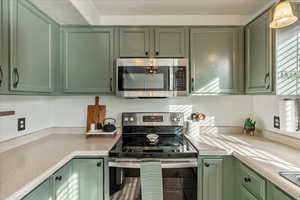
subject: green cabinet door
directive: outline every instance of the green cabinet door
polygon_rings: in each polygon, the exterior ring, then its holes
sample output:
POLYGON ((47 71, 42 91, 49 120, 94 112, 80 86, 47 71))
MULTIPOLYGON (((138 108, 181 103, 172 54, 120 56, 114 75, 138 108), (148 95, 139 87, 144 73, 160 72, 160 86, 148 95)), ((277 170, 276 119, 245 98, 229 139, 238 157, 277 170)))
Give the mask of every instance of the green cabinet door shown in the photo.
POLYGON ((268 182, 267 185, 267 200, 294 200, 294 199, 282 191, 274 185, 272 183, 268 182))
POLYGON ((119 56, 122 57, 148 57, 150 54, 150 28, 146 27, 122 27, 124 28, 119 28, 119 56))
POLYGON ((208 28, 192 28, 190 33, 191 61, 191 91, 193 95, 202 94, 230 94, 239 93, 241 89, 242 83, 241 79, 243 70, 243 32, 241 28, 222 28, 224 27, 208 28))
POLYGON ((104 165, 103 159, 74 159, 73 162, 73 170, 72 177, 74 177, 73 182, 76 186, 75 195, 76 198, 72 200, 74 200, 78 199, 79 200, 103 200, 104 198, 104 169, 103 165, 104 165))
POLYGON ((221 159, 203 159, 203 164, 202 162, 203 168, 203 181, 202 185, 203 189, 202 188, 203 194, 203 200, 222 200, 222 180, 223 160, 221 159))
POLYGON ((8 92, 8 62, 9 56, 8 45, 9 47, 8 40, 8 32, 9 16, 9 12, 8 14, 9 9, 8 4, 8 0, 0 0, 0 94, 3 94, 8 92))
POLYGON ((10 17, 11 55, 11 84, 10 89, 14 91, 43 92, 51 92, 53 88, 52 85, 52 73, 54 61, 53 42, 54 44, 53 37, 54 32, 53 29, 53 22, 30 3, 26 0, 10 0, 11 12, 10 17))
POLYGON ((86 27, 64 27, 62 30, 62 47, 63 71, 64 92, 71 93, 111 93, 113 89, 113 28, 97 27, 86 27))
POLYGON ((271 93, 273 90, 273 51, 272 53, 273 45, 273 33, 269 25, 272 19, 272 11, 270 10, 246 26, 245 30, 246 32, 246 87, 246 93, 271 93))
POLYGON ((54 192, 55 200, 73 200, 74 191, 72 190, 76 189, 76 185, 74 185, 74 182, 72 174, 71 176, 72 168, 72 162, 70 162, 68 163, 60 169, 52 176, 54 184, 54 192))
POLYGON ((54 200, 53 191, 53 183, 51 178, 45 181, 34 190, 22 199, 23 200, 54 200))
POLYGON ((259 200, 249 192, 246 190, 248 189, 246 189, 242 186, 241 185, 240 192, 240 200, 259 200))
POLYGON ((188 37, 188 35, 187 28, 181 27, 171 28, 173 27, 157 27, 159 28, 155 28, 155 57, 185 57, 186 55, 186 37, 188 37))

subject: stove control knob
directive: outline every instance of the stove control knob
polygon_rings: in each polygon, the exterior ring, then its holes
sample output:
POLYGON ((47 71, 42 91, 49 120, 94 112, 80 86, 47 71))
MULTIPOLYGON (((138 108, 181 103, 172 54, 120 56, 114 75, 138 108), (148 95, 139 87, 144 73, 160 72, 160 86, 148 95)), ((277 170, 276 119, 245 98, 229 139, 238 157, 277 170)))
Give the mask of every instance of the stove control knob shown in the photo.
POLYGON ((129 121, 128 117, 126 117, 122 120, 124 120, 124 122, 128 122, 129 121))
POLYGON ((130 117, 129 120, 130 122, 134 122, 135 121, 133 117, 130 117))

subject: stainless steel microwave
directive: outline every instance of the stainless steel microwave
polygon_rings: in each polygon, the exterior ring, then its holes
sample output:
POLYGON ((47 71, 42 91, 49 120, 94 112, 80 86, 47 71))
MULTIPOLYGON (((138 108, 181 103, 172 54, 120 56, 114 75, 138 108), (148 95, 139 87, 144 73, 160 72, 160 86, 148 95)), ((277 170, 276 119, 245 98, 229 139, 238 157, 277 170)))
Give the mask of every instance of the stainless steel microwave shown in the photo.
POLYGON ((130 98, 141 97, 166 97, 183 96, 187 96, 189 92, 189 63, 188 59, 179 59, 173 58, 175 59, 117 59, 117 65, 116 76, 117 95, 130 98))

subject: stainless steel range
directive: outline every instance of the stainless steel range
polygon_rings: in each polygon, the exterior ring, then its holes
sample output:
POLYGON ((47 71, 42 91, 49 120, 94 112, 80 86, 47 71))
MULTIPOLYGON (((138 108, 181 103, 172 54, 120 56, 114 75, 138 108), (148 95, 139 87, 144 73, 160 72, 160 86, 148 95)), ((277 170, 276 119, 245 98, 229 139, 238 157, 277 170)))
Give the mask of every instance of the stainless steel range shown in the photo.
MULTIPOLYGON (((192 200, 196 199, 197 194, 195 193, 197 185, 197 161, 198 153, 196 149, 184 135, 184 117, 183 113, 175 112, 162 112, 154 113, 122 113, 122 136, 109 153, 110 159, 109 163, 111 174, 111 194, 117 193, 124 188, 128 180, 139 180, 139 173, 141 162, 156 161, 161 163, 164 187, 164 200, 174 199, 174 194, 176 194, 176 199, 181 200, 192 200), (176 188, 176 191, 170 190, 176 188)), ((140 191, 135 189, 131 190, 127 191, 140 191)), ((139 200, 138 195, 133 194, 132 196, 137 196, 139 200)))

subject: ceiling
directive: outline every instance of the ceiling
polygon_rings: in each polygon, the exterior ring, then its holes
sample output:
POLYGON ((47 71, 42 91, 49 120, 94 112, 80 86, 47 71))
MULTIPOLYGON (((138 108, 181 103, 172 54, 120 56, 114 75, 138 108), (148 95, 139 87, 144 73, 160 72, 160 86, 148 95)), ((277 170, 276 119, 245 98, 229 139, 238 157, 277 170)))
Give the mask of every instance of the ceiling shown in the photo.
POLYGON ((180 15, 178 16, 187 15, 231 15, 252 16, 254 15, 263 8, 271 5, 276 0, 31 0, 34 4, 56 20, 62 24, 71 24, 77 23, 82 24, 86 23, 97 16, 117 16, 128 15, 132 16, 159 15, 180 15))

